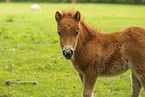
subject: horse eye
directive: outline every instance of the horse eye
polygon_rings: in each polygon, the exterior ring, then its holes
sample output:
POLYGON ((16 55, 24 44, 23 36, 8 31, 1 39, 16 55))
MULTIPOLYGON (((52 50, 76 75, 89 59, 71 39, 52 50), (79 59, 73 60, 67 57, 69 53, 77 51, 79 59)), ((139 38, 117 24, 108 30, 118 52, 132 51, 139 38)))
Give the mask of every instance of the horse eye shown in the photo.
POLYGON ((59 36, 60 34, 60 32, 58 31, 59 36))
POLYGON ((78 31, 76 31, 76 36, 78 33, 78 31))

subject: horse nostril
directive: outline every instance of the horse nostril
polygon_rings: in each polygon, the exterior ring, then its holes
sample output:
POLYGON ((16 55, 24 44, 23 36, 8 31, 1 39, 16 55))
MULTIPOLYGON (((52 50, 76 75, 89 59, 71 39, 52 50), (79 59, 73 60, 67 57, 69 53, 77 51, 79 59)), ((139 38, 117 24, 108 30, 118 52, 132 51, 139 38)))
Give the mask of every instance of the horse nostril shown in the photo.
POLYGON ((69 53, 72 57, 73 54, 73 50, 70 50, 69 53))
POLYGON ((64 49, 63 51, 63 55, 65 56, 66 55, 66 51, 64 49))

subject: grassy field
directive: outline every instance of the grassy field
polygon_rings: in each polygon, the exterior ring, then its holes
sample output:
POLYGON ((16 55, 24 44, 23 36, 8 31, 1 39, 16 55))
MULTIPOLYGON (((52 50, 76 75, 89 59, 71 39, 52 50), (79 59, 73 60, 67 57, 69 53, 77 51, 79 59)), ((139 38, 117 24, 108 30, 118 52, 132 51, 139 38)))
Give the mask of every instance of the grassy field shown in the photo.
MULTIPOLYGON (((42 6, 42 11, 38 12, 31 11, 30 8, 31 3, 0 3, 0 97, 62 97, 82 97, 82 85, 78 78, 76 71, 72 67, 69 61, 65 60, 61 53, 62 53, 59 45, 59 41, 56 29, 56 23, 54 17, 55 11, 63 9, 61 8, 69 9, 73 8, 80 11, 86 22, 92 25, 94 25, 105 33, 118 30, 130 26, 136 26, 145 27, 145 6, 134 5, 130 5, 96 4, 58 4, 40 3, 41 8, 42 6), (38 85, 28 84, 15 84, 5 85, 6 80, 10 80, 11 79, 19 79, 22 81, 30 81, 37 80, 39 84, 38 85)), ((94 91, 94 97, 130 97, 132 89, 131 90, 131 85, 130 70, 124 74, 120 76, 111 78, 98 78, 94 91)), ((142 90, 141 97, 145 96, 145 94, 142 90)))

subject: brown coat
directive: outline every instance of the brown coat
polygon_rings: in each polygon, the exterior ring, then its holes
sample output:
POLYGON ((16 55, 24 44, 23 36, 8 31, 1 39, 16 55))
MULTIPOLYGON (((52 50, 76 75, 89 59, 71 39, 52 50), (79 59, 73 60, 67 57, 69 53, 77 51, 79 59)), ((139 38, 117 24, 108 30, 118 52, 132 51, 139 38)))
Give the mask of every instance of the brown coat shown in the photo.
POLYGON ((132 93, 132 97, 138 97, 142 86, 145 90, 145 29, 140 27, 129 27, 122 30, 117 31, 105 34, 100 32, 93 28, 89 26, 83 21, 81 19, 81 15, 79 11, 75 12, 70 11, 69 13, 65 11, 61 13, 57 11, 55 15, 56 20, 58 25, 58 32, 60 36, 60 44, 63 50, 63 53, 66 58, 71 60, 73 66, 77 71, 80 78, 83 84, 83 96, 86 97, 91 97, 93 91, 94 85, 98 76, 112 76, 119 75, 125 72, 129 69, 131 69, 132 75, 132 86, 133 90, 132 93))

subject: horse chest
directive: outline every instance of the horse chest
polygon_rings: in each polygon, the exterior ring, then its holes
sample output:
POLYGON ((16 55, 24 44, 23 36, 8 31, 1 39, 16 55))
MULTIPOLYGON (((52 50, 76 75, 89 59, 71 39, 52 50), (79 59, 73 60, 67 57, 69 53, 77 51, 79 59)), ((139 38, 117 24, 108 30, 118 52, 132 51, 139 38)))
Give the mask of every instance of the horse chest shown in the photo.
POLYGON ((80 62, 72 60, 72 65, 77 72, 82 73, 86 70, 84 69, 87 69, 90 64, 85 61, 78 61, 80 62))
POLYGON ((72 61, 72 65, 77 72, 82 73, 82 71, 78 64, 77 63, 72 61))

